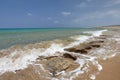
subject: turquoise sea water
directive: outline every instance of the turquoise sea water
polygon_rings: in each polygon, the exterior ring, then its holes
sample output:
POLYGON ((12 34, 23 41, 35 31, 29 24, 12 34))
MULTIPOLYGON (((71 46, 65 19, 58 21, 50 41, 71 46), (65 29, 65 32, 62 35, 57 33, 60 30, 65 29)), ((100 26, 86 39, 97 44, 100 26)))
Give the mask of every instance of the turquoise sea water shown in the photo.
POLYGON ((10 29, 0 29, 0 49, 8 48, 9 47, 13 45, 20 44, 25 44, 34 43, 42 41, 46 41, 56 39, 66 38, 70 36, 76 35, 83 34, 82 32, 86 31, 99 30, 98 28, 27 28, 17 29, 14 28, 10 29))

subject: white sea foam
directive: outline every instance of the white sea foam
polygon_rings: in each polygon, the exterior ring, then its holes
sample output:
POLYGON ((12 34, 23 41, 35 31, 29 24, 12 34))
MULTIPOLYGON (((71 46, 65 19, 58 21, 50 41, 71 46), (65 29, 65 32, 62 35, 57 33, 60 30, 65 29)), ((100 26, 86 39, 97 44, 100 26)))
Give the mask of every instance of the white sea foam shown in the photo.
POLYGON ((32 62, 36 61, 36 59, 40 56, 50 56, 54 55, 57 51, 62 52, 63 50, 62 46, 58 44, 52 44, 51 46, 43 51, 44 50, 40 48, 38 49, 34 49, 36 48, 31 49, 18 51, 16 50, 9 55, 2 58, 0 58, 0 62, 1 60, 0 65, 0 74, 5 73, 3 72, 10 71, 15 72, 15 70, 17 70, 27 68, 28 65, 34 63, 32 62), (16 56, 18 56, 16 55, 20 56, 14 59, 12 59, 16 56))
POLYGON ((90 75, 90 79, 95 80, 96 78, 96 76, 92 74, 90 75))
POLYGON ((90 36, 76 36, 78 37, 73 39, 75 39, 75 41, 71 43, 67 46, 65 48, 73 47, 74 46, 79 45, 79 44, 84 42, 88 40, 88 39, 92 37, 90 36))
POLYGON ((90 34, 95 37, 100 37, 98 36, 102 35, 103 31, 104 32, 109 30, 100 30, 98 31, 90 31, 84 32, 82 33, 86 33, 90 34))
POLYGON ((50 56, 54 56, 56 52, 64 52, 64 48, 63 48, 62 44, 53 44, 43 52, 42 53, 41 57, 42 56, 47 56, 45 57, 50 56))
POLYGON ((34 53, 35 54, 28 53, 27 55, 26 51, 19 51, 21 52, 13 51, 15 52, 11 53, 12 54, 3 58, 0 58, 1 63, 0 64, 0 73, 3 73, 7 71, 11 71, 15 72, 15 70, 17 70, 27 68, 27 65, 32 63, 32 61, 35 61, 37 57, 38 56, 34 53), (15 55, 18 55, 19 53, 19 57, 15 59, 13 59, 15 55))

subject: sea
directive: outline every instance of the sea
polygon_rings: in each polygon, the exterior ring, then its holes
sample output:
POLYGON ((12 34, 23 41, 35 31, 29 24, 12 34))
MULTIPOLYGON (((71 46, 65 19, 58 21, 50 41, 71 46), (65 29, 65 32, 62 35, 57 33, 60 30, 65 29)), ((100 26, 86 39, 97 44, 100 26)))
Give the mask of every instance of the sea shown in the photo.
POLYGON ((88 31, 91 31, 102 30, 98 28, 3 28, 1 29, 0 30, 0 49, 10 48, 9 47, 18 44, 16 45, 20 44, 23 45, 33 43, 37 43, 43 41, 48 41, 56 39, 63 39, 67 38, 71 36, 78 35, 86 35, 86 34, 82 32, 88 31))

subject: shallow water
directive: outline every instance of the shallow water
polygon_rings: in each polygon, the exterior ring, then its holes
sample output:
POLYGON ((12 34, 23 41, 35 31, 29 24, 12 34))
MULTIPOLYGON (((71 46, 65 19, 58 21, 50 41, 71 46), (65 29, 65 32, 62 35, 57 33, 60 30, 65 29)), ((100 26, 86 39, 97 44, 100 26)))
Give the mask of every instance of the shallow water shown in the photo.
POLYGON ((59 39, 64 38, 75 35, 80 35, 84 33, 81 33, 85 31, 89 31, 93 30, 91 31, 100 30, 96 28, 97 29, 89 28, 76 28, 78 29, 74 28, 55 28, 51 29, 47 28, 40 29, 42 28, 33 28, 29 29, 25 28, 26 29, 22 28, 24 29, 0 29, 0 49, 8 48, 9 47, 13 45, 20 44, 21 44, 37 43, 38 42, 51 40, 55 39, 59 39))

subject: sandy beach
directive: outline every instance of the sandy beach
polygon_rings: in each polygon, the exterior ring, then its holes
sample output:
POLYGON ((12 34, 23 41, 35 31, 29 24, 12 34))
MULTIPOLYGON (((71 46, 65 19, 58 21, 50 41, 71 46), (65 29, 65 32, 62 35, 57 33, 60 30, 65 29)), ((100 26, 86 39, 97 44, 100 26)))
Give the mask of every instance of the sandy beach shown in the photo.
POLYGON ((120 66, 120 55, 117 55, 116 57, 109 59, 103 62, 101 62, 102 67, 103 65, 103 70, 101 71, 99 75, 97 75, 96 80, 119 80, 120 78, 120 68, 119 70, 120 66))

